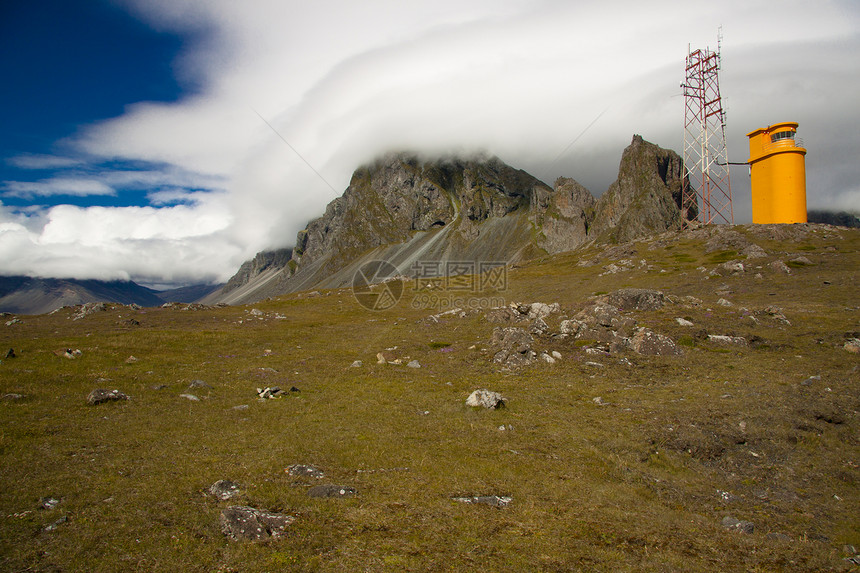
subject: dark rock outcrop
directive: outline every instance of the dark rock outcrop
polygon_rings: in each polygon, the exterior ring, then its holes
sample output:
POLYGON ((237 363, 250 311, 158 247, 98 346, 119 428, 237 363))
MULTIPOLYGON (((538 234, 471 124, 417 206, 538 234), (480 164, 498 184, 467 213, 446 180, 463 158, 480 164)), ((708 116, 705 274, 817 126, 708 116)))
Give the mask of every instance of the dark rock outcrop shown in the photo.
POLYGON ((531 209, 535 227, 540 230, 537 239, 538 246, 551 254, 573 250, 585 243, 589 237, 589 228, 594 215, 595 200, 589 191, 573 179, 563 177, 556 180, 552 193, 543 188, 536 188, 532 198, 531 209))
POLYGON ((680 230, 685 220, 694 220, 698 213, 696 204, 692 202, 683 203, 683 189, 689 184, 682 158, 676 153, 643 140, 641 136, 635 134, 631 144, 623 152, 617 179, 596 203, 594 220, 590 234, 593 238, 601 238, 614 242, 622 243, 633 239, 674 229, 680 230))

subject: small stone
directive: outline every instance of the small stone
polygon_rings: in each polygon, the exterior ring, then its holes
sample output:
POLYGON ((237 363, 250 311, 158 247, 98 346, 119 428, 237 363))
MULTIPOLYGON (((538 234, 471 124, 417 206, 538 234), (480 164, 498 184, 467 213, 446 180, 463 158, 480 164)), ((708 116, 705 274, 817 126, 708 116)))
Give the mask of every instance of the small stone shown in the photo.
POLYGON ((773 271, 785 274, 791 274, 791 269, 783 262, 778 260, 772 262, 768 265, 773 271))
POLYGON ((545 303, 535 302, 528 306, 527 316, 531 319, 543 319, 551 314, 559 311, 560 307, 558 303, 547 304, 545 303))
POLYGON ((733 517, 728 516, 723 518, 721 523, 724 528, 741 532, 747 534, 752 534, 754 531, 754 525, 752 522, 739 520, 733 517))
POLYGON ((418 360, 411 360, 408 364, 407 362, 407 367, 414 368, 421 368, 421 366, 418 360))
POLYGON ((50 511, 56 508, 59 504, 61 500, 57 498, 51 496, 47 496, 41 498, 39 502, 39 509, 46 510, 50 511))
POLYGON ((210 495, 220 500, 225 501, 237 496, 241 494, 239 486, 237 483, 227 480, 222 479, 215 482, 207 490, 210 495))
POLYGON ((654 332, 649 329, 639 327, 630 340, 630 347, 638 354, 655 356, 672 355, 680 355, 684 352, 670 338, 664 335, 654 332))
POLYGON ((129 400, 129 396, 115 389, 114 390, 94 389, 87 397, 87 403, 90 405, 96 405, 112 401, 129 400))
POLYGON ((560 360, 562 358, 562 354, 558 351, 555 351, 555 350, 551 352, 552 357, 556 359, 556 360, 560 360))
POLYGON ((256 541, 271 538, 278 538, 283 536, 287 526, 296 519, 288 515, 270 512, 250 507, 238 506, 233 506, 222 510, 219 519, 223 535, 235 540, 245 540, 256 541))
POLYGON ((784 542, 790 542, 793 540, 789 536, 783 533, 775 532, 771 532, 766 535, 766 538, 773 541, 784 542))
POLYGON ((44 530, 46 532, 51 532, 57 529, 61 525, 68 521, 68 516, 63 516, 59 518, 59 519, 45 527, 44 530))
POLYGON ((348 497, 356 496, 356 489, 352 487, 329 484, 322 484, 311 488, 308 492, 308 496, 317 498, 348 497))
POLYGON ((733 303, 723 298, 721 298, 716 302, 720 306, 729 307, 733 306, 733 303))
POLYGON ((500 508, 508 506, 512 501, 512 497, 507 496, 489 495, 485 495, 481 496, 454 497, 453 500, 461 503, 474 504, 482 504, 500 508))
POLYGON ((25 395, 20 394, 16 393, 8 393, 3 395, 2 399, 3 401, 16 402, 24 399, 25 395))
POLYGON ((675 319, 678 325, 685 327, 690 327, 694 326, 694 323, 690 321, 679 317, 675 319))
POLYGON ((557 360, 550 355, 544 352, 540 356, 541 359, 546 362, 550 364, 554 364, 557 360))
POLYGON ((747 346, 748 344, 746 339, 742 337, 721 335, 708 335, 707 337, 708 341, 713 342, 718 344, 731 345, 747 346))
POLYGON ((76 359, 82 355, 82 351, 78 349, 60 349, 53 352, 57 356, 69 359, 76 359))
POLYGON ((188 388, 190 389, 195 388, 212 389, 212 387, 204 381, 197 379, 198 380, 194 380, 189 384, 188 388))
POLYGON ((268 387, 264 389, 257 388, 258 398, 263 401, 280 397, 284 393, 279 387, 275 386, 276 387, 268 387))
POLYGON ((233 410, 240 411, 248 410, 250 406, 246 404, 241 404, 243 405, 239 405, 232 407, 233 410))
POLYGON ((561 334, 566 335, 570 335, 575 336, 583 329, 587 327, 586 323, 582 321, 576 320, 569 319, 561 321, 559 325, 559 330, 561 334))
POLYGON ((362 367, 362 361, 360 360, 355 360, 351 365, 352 368, 358 368, 362 367))
POLYGON ((292 464, 285 470, 290 476, 299 477, 309 477, 317 479, 322 479, 324 476, 324 472, 320 469, 312 465, 302 464, 292 464))
POLYGON ((845 342, 843 346, 843 349, 851 353, 860 354, 860 339, 852 338, 845 342))
POLYGON ((728 261, 718 266, 718 273, 723 275, 727 273, 735 274, 739 274, 745 272, 745 268, 742 262, 738 261, 728 261))
POLYGON ((132 364, 137 362, 138 360, 139 359, 132 355, 125 360, 126 365, 127 364, 132 364))
POLYGON ((200 398, 192 394, 191 394, 184 393, 179 395, 179 397, 184 398, 190 401, 200 401, 200 398))
POLYGON ((541 318, 536 318, 532 323, 528 331, 533 334, 538 334, 538 335, 546 333, 548 331, 549 327, 545 321, 541 318))
POLYGON ((820 375, 813 375, 815 376, 811 376, 800 383, 804 386, 809 386, 813 384, 814 382, 822 380, 820 375))
POLYGON ((592 400, 596 405, 601 406, 605 406, 609 404, 605 402, 604 402, 602 398, 603 397, 597 396, 599 397, 594 397, 592 400))
POLYGON ((484 389, 480 389, 472 392, 465 402, 466 405, 472 407, 483 407, 489 409, 498 409, 505 406, 505 398, 499 393, 484 389))

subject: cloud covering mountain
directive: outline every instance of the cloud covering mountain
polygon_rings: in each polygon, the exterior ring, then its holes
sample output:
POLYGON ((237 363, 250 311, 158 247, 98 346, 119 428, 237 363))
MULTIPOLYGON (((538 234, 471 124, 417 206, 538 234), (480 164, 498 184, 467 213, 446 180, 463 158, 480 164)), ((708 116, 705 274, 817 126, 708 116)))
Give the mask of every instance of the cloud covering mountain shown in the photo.
MULTIPOLYGON (((50 154, 22 154, 7 159, 23 170, 50 169, 42 179, 0 183, 0 257, 3 273, 104 279, 130 279, 152 285, 226 280, 242 262, 262 249, 289 246, 299 230, 347 187, 352 170, 388 150, 406 149, 429 153, 484 150, 551 183, 558 176, 572 176, 597 195, 616 177, 619 154, 635 132, 664 147, 682 151, 683 62, 688 46, 716 48, 717 25, 724 26, 722 87, 728 114, 728 144, 731 161, 747 160, 746 132, 780 121, 798 121, 807 148, 809 208, 860 210, 856 96, 860 95, 860 6, 849 0, 810 3, 792 0, 780 3, 729 1, 718 6, 664 1, 585 3, 556 0, 441 0, 400 3, 379 0, 300 2, 206 0, 129 1, 122 5, 154 29, 183 37, 184 46, 172 69, 185 91, 177 102, 131 102, 119 116, 77 129, 50 154), (98 197, 139 196, 134 205, 98 205, 98 197), (96 203, 87 207, 57 204, 62 196, 89 196, 96 203), (31 202, 26 206, 8 204, 13 197, 31 202)), ((744 167, 732 170, 736 221, 749 221, 749 183, 744 167)))

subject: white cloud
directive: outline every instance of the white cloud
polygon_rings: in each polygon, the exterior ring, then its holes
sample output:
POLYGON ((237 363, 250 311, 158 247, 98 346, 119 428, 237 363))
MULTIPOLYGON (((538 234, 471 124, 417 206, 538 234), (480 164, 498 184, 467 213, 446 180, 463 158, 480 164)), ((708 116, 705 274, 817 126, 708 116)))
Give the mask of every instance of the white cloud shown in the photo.
MULTIPOLYGON (((195 86, 195 94, 175 103, 136 103, 123 116, 89 127, 70 142, 84 155, 165 165, 143 172, 87 172, 90 190, 147 189, 154 209, 51 209, 44 226, 7 235, 32 251, 42 273, 62 259, 64 272, 84 273, 93 268, 163 283, 176 276, 226 277, 258 249, 291 245, 298 230, 346 187, 354 167, 391 148, 439 151, 484 149, 550 182, 560 175, 573 176, 599 195, 614 180, 620 155, 634 132, 666 148, 681 149, 683 106, 679 88, 687 46, 716 48, 717 25, 724 25, 722 91, 728 107, 729 154, 733 161, 746 160, 746 132, 779 121, 796 120, 808 146, 809 204, 860 208, 856 191, 858 149, 856 96, 860 91, 860 8, 850 0, 822 2, 783 1, 777 11, 771 4, 735 0, 715 6, 670 1, 582 3, 559 0, 334 1, 130 0, 130 7, 157 28, 187 34, 194 39, 175 66, 182 80, 195 86)), ((732 170, 737 221, 749 220, 749 188, 745 169, 732 170)), ((10 182, 5 191, 45 196, 58 187, 53 182, 28 189, 10 182)))
POLYGON ((57 177, 33 182, 7 181, 2 184, 3 196, 29 199, 35 197, 48 197, 64 195, 77 197, 115 195, 115 190, 104 182, 90 179, 65 177, 57 177))
POLYGON ((13 166, 23 169, 35 169, 33 170, 64 168, 78 166, 83 162, 79 159, 57 155, 24 153, 6 160, 13 166))
POLYGON ((192 207, 183 205, 162 208, 144 207, 109 208, 99 207, 80 208, 68 205, 60 205, 37 213, 21 214, 0 205, 0 255, 5 273, 78 278, 96 278, 105 280, 134 278, 143 282, 188 283, 202 281, 223 281, 230 277, 222 262, 225 258, 236 260, 242 249, 224 233, 232 219, 220 200, 207 195, 207 201, 200 201, 192 207))

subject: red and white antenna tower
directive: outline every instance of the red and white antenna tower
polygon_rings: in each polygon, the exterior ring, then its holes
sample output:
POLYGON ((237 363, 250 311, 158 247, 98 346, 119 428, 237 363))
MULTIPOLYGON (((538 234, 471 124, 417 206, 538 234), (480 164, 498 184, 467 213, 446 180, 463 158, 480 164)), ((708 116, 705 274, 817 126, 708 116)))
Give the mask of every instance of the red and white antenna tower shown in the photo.
POLYGON ((684 163, 689 173, 689 185, 684 186, 682 205, 697 205, 699 219, 703 224, 722 223, 733 224, 733 210, 728 158, 725 133, 725 118, 719 86, 719 72, 721 65, 720 49, 721 33, 718 37, 718 49, 714 53, 710 49, 690 51, 689 46, 686 61, 686 80, 681 86, 684 91, 685 110, 684 133, 684 163))

